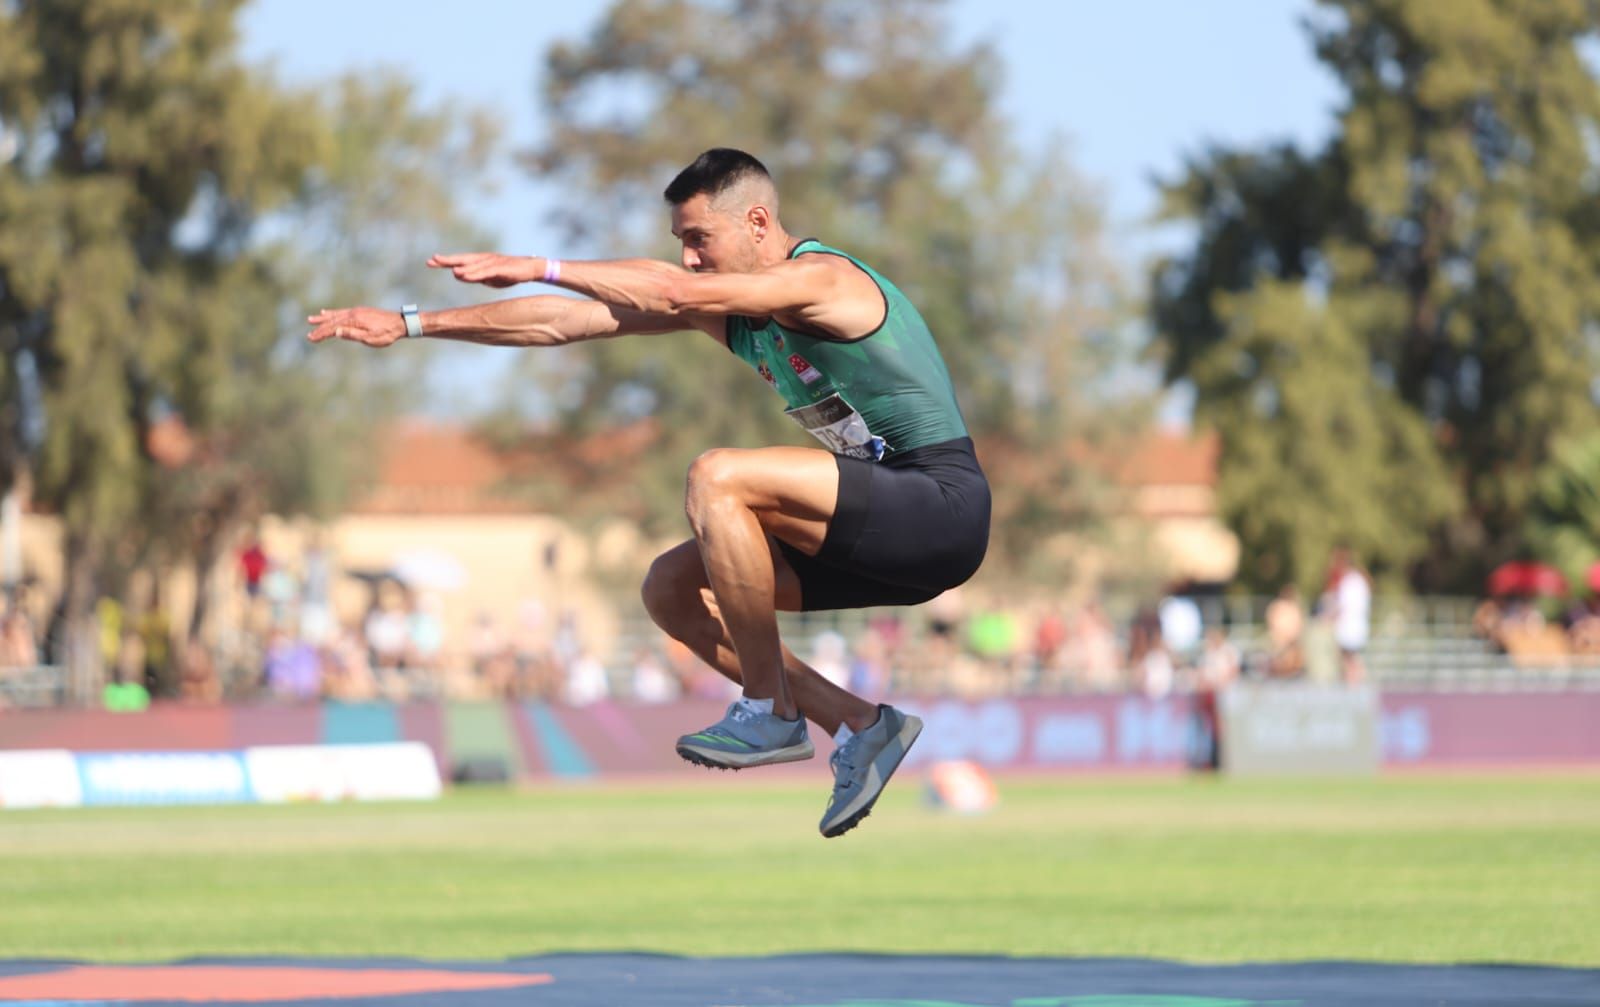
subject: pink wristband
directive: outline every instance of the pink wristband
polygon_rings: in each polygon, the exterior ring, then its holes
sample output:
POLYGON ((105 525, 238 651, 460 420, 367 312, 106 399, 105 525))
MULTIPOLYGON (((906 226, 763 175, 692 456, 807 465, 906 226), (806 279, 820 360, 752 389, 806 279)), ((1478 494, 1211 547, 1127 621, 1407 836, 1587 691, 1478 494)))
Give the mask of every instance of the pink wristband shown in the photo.
POLYGON ((558 282, 560 277, 561 269, 561 261, 557 259, 547 258, 543 278, 543 282, 549 284, 558 282))

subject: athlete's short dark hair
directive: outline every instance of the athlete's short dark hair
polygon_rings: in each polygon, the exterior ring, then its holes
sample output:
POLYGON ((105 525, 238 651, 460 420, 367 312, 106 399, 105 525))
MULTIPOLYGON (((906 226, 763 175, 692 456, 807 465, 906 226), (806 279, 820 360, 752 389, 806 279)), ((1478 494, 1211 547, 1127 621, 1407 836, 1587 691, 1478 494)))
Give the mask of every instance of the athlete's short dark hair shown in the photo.
POLYGON ((760 161, 746 152, 730 148, 714 148, 704 152, 678 174, 664 191, 665 201, 674 206, 680 206, 696 195, 703 193, 714 199, 718 195, 748 178, 758 177, 770 180, 770 174, 760 161))

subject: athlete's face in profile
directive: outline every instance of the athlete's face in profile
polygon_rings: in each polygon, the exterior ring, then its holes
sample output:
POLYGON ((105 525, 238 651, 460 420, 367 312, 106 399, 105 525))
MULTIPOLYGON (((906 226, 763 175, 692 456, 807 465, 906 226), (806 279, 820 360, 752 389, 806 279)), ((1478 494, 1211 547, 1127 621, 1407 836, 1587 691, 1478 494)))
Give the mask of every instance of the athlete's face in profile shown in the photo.
POLYGON ((672 231, 682 244, 681 261, 686 269, 697 272, 739 273, 753 271, 758 265, 756 252, 755 229, 749 220, 737 214, 714 208, 708 196, 701 193, 672 208, 672 231))

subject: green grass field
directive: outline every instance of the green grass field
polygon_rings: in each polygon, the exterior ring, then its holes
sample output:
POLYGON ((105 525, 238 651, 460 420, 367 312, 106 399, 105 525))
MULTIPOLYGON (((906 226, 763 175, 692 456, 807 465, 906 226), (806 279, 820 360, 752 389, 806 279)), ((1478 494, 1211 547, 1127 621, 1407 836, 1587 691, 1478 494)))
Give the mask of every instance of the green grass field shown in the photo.
POLYGON ((828 950, 1076 956, 1148 956, 1204 961, 1329 958, 1419 962, 1494 961, 1600 966, 1600 776, 1381 779, 1361 782, 1246 782, 1203 780, 1002 780, 1002 807, 982 818, 947 816, 923 807, 914 779, 898 780, 860 830, 827 842, 814 832, 826 795, 821 773, 813 785, 721 777, 693 786, 458 792, 435 804, 86 810, 0 813, 0 956, 154 960, 206 955, 384 955, 455 959, 497 958, 566 950, 645 950, 706 956, 828 950))

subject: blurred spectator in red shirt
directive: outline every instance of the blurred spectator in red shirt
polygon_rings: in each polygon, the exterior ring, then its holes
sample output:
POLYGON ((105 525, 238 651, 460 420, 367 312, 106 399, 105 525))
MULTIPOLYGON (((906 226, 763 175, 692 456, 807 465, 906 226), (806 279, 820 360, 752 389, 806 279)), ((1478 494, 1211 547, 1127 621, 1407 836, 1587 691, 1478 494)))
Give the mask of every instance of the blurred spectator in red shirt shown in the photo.
POLYGON ((270 561, 259 540, 254 539, 239 553, 239 562, 243 575, 247 594, 252 598, 258 596, 264 576, 270 567, 270 561))
POLYGON ((1053 668, 1057 665, 1063 648, 1067 641, 1068 633, 1066 622, 1057 610, 1051 608, 1040 617, 1035 627, 1034 656, 1041 671, 1053 668))

